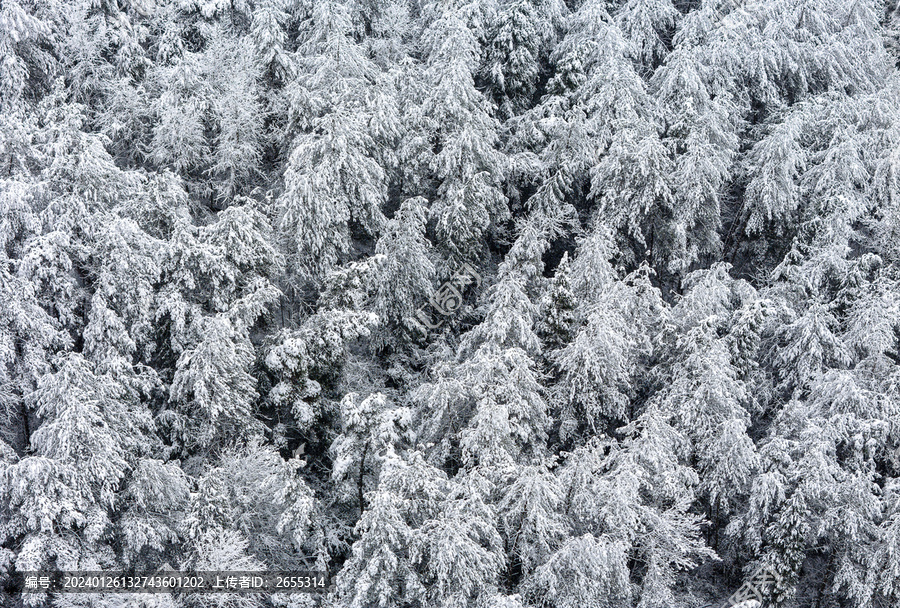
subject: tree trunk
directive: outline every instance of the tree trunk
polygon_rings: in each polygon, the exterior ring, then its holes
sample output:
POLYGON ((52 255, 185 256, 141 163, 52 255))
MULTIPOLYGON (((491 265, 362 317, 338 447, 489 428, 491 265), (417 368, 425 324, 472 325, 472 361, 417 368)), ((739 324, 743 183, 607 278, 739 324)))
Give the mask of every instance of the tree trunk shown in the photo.
POLYGON ((370 444, 366 441, 363 451, 360 462, 358 481, 358 494, 360 517, 361 518, 364 512, 364 479, 365 461, 370 444))

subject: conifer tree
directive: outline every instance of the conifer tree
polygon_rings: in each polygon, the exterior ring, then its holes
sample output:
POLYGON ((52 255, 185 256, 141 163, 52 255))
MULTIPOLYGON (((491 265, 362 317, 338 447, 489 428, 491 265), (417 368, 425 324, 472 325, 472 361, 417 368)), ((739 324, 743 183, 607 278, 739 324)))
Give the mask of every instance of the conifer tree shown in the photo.
POLYGON ((548 40, 554 35, 554 26, 541 6, 531 0, 518 0, 500 5, 495 22, 491 24, 490 46, 487 52, 486 71, 502 114, 513 115, 528 106, 535 93, 536 83, 542 69, 542 53, 548 40))
POLYGON ((510 260, 501 267, 499 281, 491 290, 486 318, 463 337, 459 363, 450 378, 440 378, 439 383, 427 383, 417 389, 417 396, 424 401, 426 428, 436 434, 427 436, 430 441, 459 441, 463 461, 470 465, 492 463, 500 470, 516 461, 522 455, 542 455, 547 423, 547 406, 535 357, 541 347, 534 328, 537 309, 526 292, 529 276, 535 277, 540 267, 540 256, 546 246, 546 239, 530 224, 526 224, 510 253, 510 260), (447 392, 455 386, 464 387, 463 392, 455 396, 447 392), (458 437, 444 435, 453 428, 458 437), (513 266, 512 259, 518 259, 519 264, 513 266))
POLYGON ((426 200, 414 197, 403 202, 376 245, 376 255, 383 256, 378 274, 373 307, 381 320, 379 341, 385 343, 397 342, 402 343, 421 337, 422 325, 417 318, 418 305, 422 306, 433 293, 432 280, 435 270, 430 254, 431 246, 425 235, 427 216, 426 200))
MULTIPOLYGON (((714 604, 761 567, 776 578, 765 600, 775 606, 879 608, 900 602, 900 392, 900 238, 900 89, 897 3, 829 0, 327 0, 0 0, 0 587, 25 570, 157 570, 164 562, 182 569, 321 570, 335 583, 326 596, 274 595, 277 606, 529 608, 654 608, 714 604), (440 323, 424 323, 420 307, 446 303, 440 323)), ((257 606, 258 598, 226 595, 85 596, 28 594, 11 602, 36 606, 257 606)))
POLYGON ((346 7, 337 2, 317 3, 303 27, 307 34, 300 48, 302 55, 296 79, 289 87, 292 122, 304 130, 294 139, 285 174, 285 190, 279 199, 279 232, 290 254, 289 260, 301 280, 321 280, 326 272, 345 259, 350 247, 350 223, 354 222, 371 235, 381 233, 387 185, 384 168, 375 160, 378 142, 368 130, 372 109, 367 104, 378 69, 364 53, 364 49, 352 39, 352 26, 346 7))
POLYGON ((145 406, 134 401, 111 376, 96 374, 87 360, 75 353, 60 357, 55 364, 56 371, 43 375, 29 399, 42 422, 31 437, 32 454, 4 467, 2 489, 6 506, 3 513, 6 543, 13 539, 21 548, 16 555, 16 567, 21 570, 38 570, 48 567, 54 559, 58 565, 72 569, 114 567, 117 563, 114 545, 109 540, 114 531, 113 516, 119 505, 119 487, 130 475, 133 464, 152 447, 153 419, 145 406))
POLYGON ((254 378, 248 373, 254 357, 253 349, 246 337, 239 332, 226 317, 203 317, 199 330, 203 338, 194 346, 183 351, 178 360, 170 391, 170 399, 177 408, 167 415, 167 422, 178 441, 187 448, 207 449, 216 444, 227 445, 251 437, 260 430, 260 423, 253 418, 253 405, 258 395, 254 378))
POLYGON ((381 471, 377 488, 368 499, 368 508, 357 524, 358 540, 354 543, 351 556, 336 582, 336 597, 349 606, 399 606, 406 602, 424 601, 427 592, 421 572, 417 565, 415 550, 421 538, 420 526, 428 519, 435 516, 447 491, 446 475, 426 463, 421 453, 410 453, 408 460, 389 450, 381 471))
POLYGON ((428 56, 424 76, 427 83, 422 110, 436 150, 428 162, 438 185, 431 209, 437 242, 457 264, 469 260, 482 251, 489 231, 499 229, 508 218, 507 200, 500 187, 505 171, 505 159, 497 149, 497 122, 491 115, 490 103, 475 86, 474 79, 480 60, 478 33, 483 26, 474 7, 462 2, 438 3, 428 9, 435 16, 421 36, 428 56))

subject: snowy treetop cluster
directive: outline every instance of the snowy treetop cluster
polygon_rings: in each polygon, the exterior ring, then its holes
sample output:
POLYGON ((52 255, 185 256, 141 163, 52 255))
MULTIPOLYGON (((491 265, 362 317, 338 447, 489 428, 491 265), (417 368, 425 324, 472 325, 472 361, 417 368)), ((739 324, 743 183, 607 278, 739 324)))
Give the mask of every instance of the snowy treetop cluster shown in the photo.
POLYGON ((6 595, 3 605, 108 608, 681 608, 720 604, 760 567, 779 575, 766 601, 776 608, 885 608, 900 604, 900 7, 884 0, 0 0, 0 587, 19 571, 156 569, 165 562, 183 570, 324 570, 333 582, 326 594, 255 596, 6 595), (459 284, 464 267, 479 281, 459 284))

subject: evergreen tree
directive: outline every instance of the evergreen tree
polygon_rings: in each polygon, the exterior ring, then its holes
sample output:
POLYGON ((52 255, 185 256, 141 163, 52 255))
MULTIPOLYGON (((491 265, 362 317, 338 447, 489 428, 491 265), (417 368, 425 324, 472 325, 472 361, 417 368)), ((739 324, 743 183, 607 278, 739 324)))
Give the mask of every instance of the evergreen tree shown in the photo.
POLYGON ((145 406, 134 401, 111 376, 96 374, 87 360, 74 353, 61 357, 55 364, 56 371, 42 376, 29 399, 41 423, 31 437, 32 454, 4 467, 3 476, 5 542, 15 541, 21 548, 15 557, 18 570, 42 570, 56 560, 57 565, 74 569, 110 568, 118 564, 114 543, 109 540, 115 533, 113 517, 120 504, 119 487, 129 477, 134 463, 152 447, 153 419, 145 406))
POLYGON ((509 116, 517 113, 528 106, 535 93, 537 82, 542 70, 542 54, 546 48, 546 43, 553 38, 555 26, 550 19, 545 7, 531 0, 516 0, 501 5, 496 15, 496 21, 490 25, 490 44, 485 62, 487 75, 491 82, 501 113, 509 116))
POLYGON ((233 555, 231 559, 246 560, 249 571, 259 569, 262 564, 280 564, 299 568, 304 564, 302 551, 312 524, 314 501, 313 492, 297 474, 302 464, 296 460, 286 461, 273 449, 254 441, 239 448, 226 450, 216 464, 207 468, 197 479, 197 491, 193 493, 180 528, 189 541, 189 559, 198 570, 205 559, 212 569, 229 569, 239 565, 234 563, 215 564, 215 559, 226 559, 226 555, 233 555), (223 551, 222 557, 213 557, 223 551))
POLYGON ((203 337, 196 346, 184 350, 178 359, 170 391, 170 399, 176 407, 165 414, 165 424, 170 427, 174 437, 187 449, 208 449, 214 445, 227 445, 251 437, 260 431, 261 424, 253 418, 253 407, 257 396, 255 379, 248 373, 254 357, 253 349, 247 338, 238 331, 226 317, 202 318, 199 331, 203 337))
POLYGON ((615 17, 621 29, 634 48, 633 52, 636 58, 648 69, 654 69, 667 54, 667 39, 670 35, 680 14, 669 0, 628 0, 615 12, 615 17))
POLYGON ((608 232, 599 228, 580 243, 579 254, 571 268, 574 276, 572 290, 577 299, 574 313, 577 325, 573 340, 550 355, 561 376, 556 388, 563 404, 561 415, 563 437, 582 424, 594 430, 602 428, 604 420, 625 420, 630 399, 630 388, 635 382, 644 357, 649 356, 652 346, 648 334, 653 330, 651 318, 665 312, 658 294, 639 273, 621 282, 609 261, 615 251, 608 232))
POLYGON ((0 51, 4 58, 0 68, 0 79, 4 83, 0 89, 0 105, 5 111, 20 105, 29 87, 29 80, 37 83, 40 76, 48 77, 52 69, 52 55, 39 44, 51 34, 51 29, 45 19, 34 10, 31 2, 24 5, 17 1, 9 1, 0 10, 0 51))
POLYGON ((501 269, 498 283, 491 288, 486 318, 463 337, 457 366, 449 379, 439 372, 438 383, 427 383, 416 390, 417 396, 424 405, 426 439, 433 442, 442 441, 445 449, 458 440, 464 462, 470 465, 491 463, 500 470, 516 461, 520 455, 531 454, 539 456, 543 453, 542 444, 546 436, 547 406, 535 357, 540 349, 540 341, 534 330, 537 308, 526 293, 529 276, 535 277, 540 267, 540 255, 546 247, 546 239, 530 224, 526 224, 501 269), (451 394, 455 387, 462 387, 462 394, 451 394))
MULTIPOLYGON (((212 569, 325 571, 336 584, 325 596, 275 594, 277 606, 552 608, 650 608, 723 603, 722 594, 762 567, 776 579, 764 601, 780 606, 879 608, 900 602, 897 481, 900 477, 900 272, 900 89, 896 2, 825 0, 328 0, 0 0, 0 575, 5 583, 26 570, 212 569), (439 324, 418 313, 444 302, 439 324)), ((13 605, 257 606, 261 600, 241 595, 26 595, 13 605)))
POLYGON ((352 28, 346 7, 336 1, 316 4, 303 29, 308 33, 300 46, 301 56, 297 78, 289 87, 292 121, 304 131, 295 138, 285 172, 285 190, 279 199, 279 232, 291 254, 289 260, 301 279, 320 280, 328 270, 344 260, 350 249, 350 223, 354 222, 369 234, 381 233, 387 185, 384 168, 375 160, 378 142, 367 129, 373 113, 367 102, 378 69, 351 36, 352 28))
POLYGON ((385 256, 378 271, 376 291, 373 307, 381 320, 379 341, 383 343, 404 342, 421 337, 422 325, 418 318, 416 305, 425 303, 433 293, 432 280, 435 269, 430 257, 430 244, 425 235, 427 212, 423 198, 405 200, 393 218, 389 221, 384 233, 376 245, 376 255, 385 256))
POLYGON ((408 602, 423 601, 427 592, 417 562, 414 550, 421 538, 420 525, 437 513, 440 503, 447 491, 447 479, 443 473, 427 464, 420 453, 410 453, 408 460, 389 450, 381 471, 377 490, 370 495, 368 502, 369 507, 355 526, 360 538, 353 544, 352 553, 336 582, 336 596, 346 605, 357 607, 376 605, 381 607, 398 606, 408 602))
POLYGON ((265 71, 271 74, 274 79, 279 82, 285 82, 292 71, 292 64, 286 50, 287 35, 285 28, 290 18, 290 3, 280 0, 263 0, 254 7, 252 18, 251 36, 256 47, 258 60, 265 71))
POLYGON ((391 408, 384 394, 378 393, 369 396, 357 403, 358 395, 351 393, 345 396, 341 404, 342 432, 335 440, 331 448, 335 458, 331 477, 336 481, 345 481, 352 489, 344 491, 354 496, 361 515, 364 511, 364 498, 373 482, 372 477, 377 480, 380 463, 403 441, 411 414, 406 408, 391 408))
POLYGON ((503 532, 506 542, 506 552, 509 558, 527 576, 532 574, 536 568, 546 563, 555 548, 566 536, 567 528, 559 510, 562 500, 562 489, 558 481, 544 466, 527 466, 506 489, 498 506, 500 519, 503 523, 503 532))
POLYGON ((436 197, 432 202, 431 214, 434 219, 437 242, 457 264, 469 260, 484 250, 484 240, 491 230, 499 229, 508 218, 507 200, 500 187, 505 170, 505 158, 497 149, 497 121, 492 118, 489 103, 481 92, 475 88, 474 77, 480 61, 479 33, 483 25, 473 7, 462 2, 438 3, 428 9, 435 17, 422 34, 427 60, 424 76, 427 83, 422 110, 431 141, 436 150, 428 162, 438 183, 436 197))
POLYGON ((573 277, 567 251, 557 266, 550 286, 544 299, 541 303, 541 319, 539 327, 543 341, 548 350, 555 350, 567 344, 572 340, 576 323, 575 309, 576 305, 575 296, 572 290, 573 277))
POLYGON ((493 508, 484 502, 478 487, 480 481, 464 477, 451 481, 437 516, 424 522, 419 530, 419 540, 413 546, 416 560, 424 563, 424 580, 427 585, 427 601, 431 604, 463 607, 478 601, 490 593, 495 586, 505 560, 500 536, 495 526, 496 516, 493 508))

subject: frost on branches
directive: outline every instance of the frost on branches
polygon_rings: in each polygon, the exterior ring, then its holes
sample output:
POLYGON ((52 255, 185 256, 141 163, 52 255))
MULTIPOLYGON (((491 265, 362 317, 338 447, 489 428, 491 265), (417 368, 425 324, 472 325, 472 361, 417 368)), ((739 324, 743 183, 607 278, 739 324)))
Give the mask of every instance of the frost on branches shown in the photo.
POLYGON ((18 573, 40 570, 323 570, 331 586, 316 594, 228 595, 5 594, 4 606, 371 608, 664 608, 724 605, 760 572, 773 573, 761 597, 741 598, 747 608, 886 608, 900 603, 900 12, 894 2, 823 0, 0 0, 0 591, 11 591, 18 573), (420 311, 436 302, 454 313, 423 325, 420 311))

